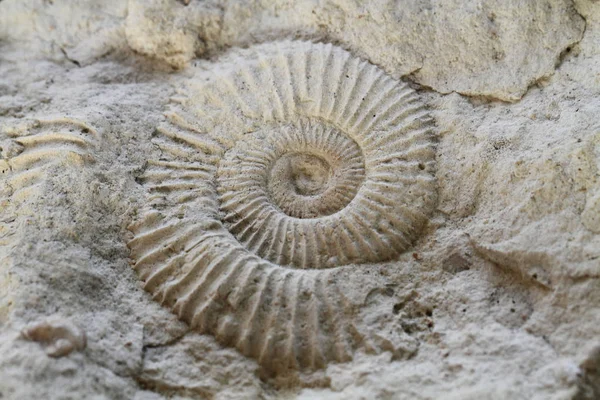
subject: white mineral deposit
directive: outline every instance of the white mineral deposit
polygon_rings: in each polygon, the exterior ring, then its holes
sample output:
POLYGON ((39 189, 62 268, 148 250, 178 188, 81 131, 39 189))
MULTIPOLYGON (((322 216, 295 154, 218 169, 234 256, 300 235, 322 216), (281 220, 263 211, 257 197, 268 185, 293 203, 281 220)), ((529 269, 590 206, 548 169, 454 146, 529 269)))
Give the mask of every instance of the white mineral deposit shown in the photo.
POLYGON ((600 2, 596 0, 297 0, 0 0, 0 400, 51 399, 315 399, 600 400, 600 2))

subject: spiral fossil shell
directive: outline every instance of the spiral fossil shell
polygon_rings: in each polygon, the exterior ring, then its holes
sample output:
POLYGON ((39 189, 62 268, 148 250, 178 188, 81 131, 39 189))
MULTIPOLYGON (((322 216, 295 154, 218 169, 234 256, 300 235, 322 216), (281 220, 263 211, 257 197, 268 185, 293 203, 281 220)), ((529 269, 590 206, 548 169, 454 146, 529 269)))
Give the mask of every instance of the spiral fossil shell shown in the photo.
POLYGON ((357 347, 377 352, 377 346, 356 320, 354 307, 336 284, 336 272, 341 268, 368 268, 367 264, 391 260, 408 248, 426 221, 435 201, 434 160, 430 119, 414 91, 376 67, 335 46, 302 42, 275 42, 235 51, 214 63, 197 67, 190 78, 173 99, 165 124, 159 127, 153 142, 162 150, 160 159, 150 160, 141 180, 148 192, 147 204, 131 227, 135 238, 129 243, 135 268, 146 288, 159 301, 196 329, 214 335, 221 343, 233 346, 268 369, 278 371, 321 368, 331 361, 348 361, 357 347))

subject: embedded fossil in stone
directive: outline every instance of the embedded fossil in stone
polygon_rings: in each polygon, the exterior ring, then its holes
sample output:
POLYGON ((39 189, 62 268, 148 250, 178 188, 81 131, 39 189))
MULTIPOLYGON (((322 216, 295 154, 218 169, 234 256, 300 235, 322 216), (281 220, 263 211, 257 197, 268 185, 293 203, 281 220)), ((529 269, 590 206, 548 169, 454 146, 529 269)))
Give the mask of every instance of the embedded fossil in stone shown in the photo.
POLYGON ((86 336, 83 330, 67 320, 58 318, 52 318, 52 319, 31 325, 22 330, 21 334, 22 338, 41 343, 45 348, 47 355, 51 357, 62 357, 67 355, 74 351, 80 351, 86 348, 86 336))
POLYGON ((20 126, 6 128, 3 133, 9 138, 1 147, 0 171, 6 173, 6 178, 3 183, 2 193, 14 203, 20 203, 30 197, 38 189, 49 167, 65 164, 81 165, 92 160, 92 156, 89 152, 98 136, 97 132, 84 122, 68 118, 59 118, 44 120, 35 120, 20 126))
POLYGON ((195 328, 257 360, 267 370, 281 374, 288 370, 321 368, 331 361, 349 361, 355 349, 381 351, 356 320, 356 307, 345 297, 336 281, 340 268, 368 268, 368 264, 392 260, 412 245, 435 203, 434 159, 431 120, 415 92, 376 67, 335 46, 302 42, 275 42, 231 52, 213 64, 197 69, 174 98, 166 121, 153 141, 163 151, 160 159, 150 160, 141 180, 148 192, 145 207, 130 228, 135 236, 129 243, 135 270, 153 297, 195 328))

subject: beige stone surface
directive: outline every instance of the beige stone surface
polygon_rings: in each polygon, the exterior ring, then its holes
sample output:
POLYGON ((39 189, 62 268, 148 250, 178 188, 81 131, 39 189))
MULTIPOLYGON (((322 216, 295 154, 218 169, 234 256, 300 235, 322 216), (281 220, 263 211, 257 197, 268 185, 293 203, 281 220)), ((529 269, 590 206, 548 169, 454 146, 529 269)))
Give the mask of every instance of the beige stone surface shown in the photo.
MULTIPOLYGON (((600 399, 600 34, 600 3, 594 0, 558 1, 367 1, 131 1, 2 0, 0 4, 0 395, 4 399, 229 399, 233 398, 414 399, 600 399), (206 151, 183 146, 182 133, 175 135, 177 146, 166 147, 164 127, 170 123, 172 104, 201 104, 191 115, 196 133, 227 144, 241 122, 245 133, 275 128, 279 109, 263 83, 249 89, 261 108, 256 119, 218 102, 229 97, 206 84, 267 53, 262 50, 281 40, 330 44, 368 62, 398 85, 408 84, 433 118, 434 151, 436 199, 401 255, 377 260, 364 255, 330 260, 336 285, 352 307, 352 322, 376 345, 355 347, 349 360, 328 359, 322 367, 267 368, 271 358, 244 351, 201 326, 191 326, 146 292, 136 270, 135 228, 152 202, 147 176, 152 160, 166 161, 169 149, 179 163, 205 161, 206 151), (47 352, 57 345, 60 358, 47 352)), ((312 171, 303 159, 295 158, 273 174, 312 194, 320 192, 329 163, 312 171)), ((314 94, 330 83, 309 81, 301 117, 312 117, 314 94)), ((188 214, 157 204, 186 223, 188 214)), ((330 209, 313 207, 308 211, 287 211, 320 215, 330 209)), ((251 75, 260 79, 266 60, 251 75)), ((275 257, 256 249, 266 260, 275 257)), ((196 200, 211 200, 204 192, 196 200)))

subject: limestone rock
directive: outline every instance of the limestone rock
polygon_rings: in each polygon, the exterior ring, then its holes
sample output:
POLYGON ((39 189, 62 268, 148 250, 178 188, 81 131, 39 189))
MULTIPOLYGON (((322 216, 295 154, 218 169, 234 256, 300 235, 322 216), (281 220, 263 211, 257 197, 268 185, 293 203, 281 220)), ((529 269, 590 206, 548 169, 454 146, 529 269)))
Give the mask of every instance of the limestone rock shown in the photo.
POLYGON ((482 1, 300 0, 163 0, 141 1, 1 0, 0 5, 0 398, 14 400, 38 398, 177 399, 313 398, 472 399, 492 398, 593 400, 599 398, 600 276, 600 3, 594 0, 482 1))

